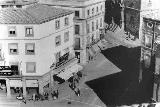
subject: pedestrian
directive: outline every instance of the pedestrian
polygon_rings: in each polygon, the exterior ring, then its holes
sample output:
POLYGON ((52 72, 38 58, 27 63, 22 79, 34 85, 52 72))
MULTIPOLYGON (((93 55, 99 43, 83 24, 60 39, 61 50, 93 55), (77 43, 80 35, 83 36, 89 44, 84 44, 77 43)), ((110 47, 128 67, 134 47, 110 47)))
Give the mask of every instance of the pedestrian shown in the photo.
POLYGON ((24 97, 22 101, 22 102, 26 104, 26 101, 24 97))
POLYGON ((33 101, 37 100, 36 99, 36 94, 34 92, 32 96, 33 101))
POLYGON ((79 88, 75 88, 75 90, 74 91, 77 96, 80 96, 80 92, 79 88))

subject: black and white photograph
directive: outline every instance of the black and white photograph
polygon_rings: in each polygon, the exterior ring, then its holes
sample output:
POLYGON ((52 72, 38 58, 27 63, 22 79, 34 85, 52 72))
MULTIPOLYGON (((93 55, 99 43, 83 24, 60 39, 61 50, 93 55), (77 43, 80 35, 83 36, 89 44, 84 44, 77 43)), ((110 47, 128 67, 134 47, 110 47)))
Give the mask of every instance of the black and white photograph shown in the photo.
POLYGON ((0 107, 160 107, 160 0, 0 0, 0 107))

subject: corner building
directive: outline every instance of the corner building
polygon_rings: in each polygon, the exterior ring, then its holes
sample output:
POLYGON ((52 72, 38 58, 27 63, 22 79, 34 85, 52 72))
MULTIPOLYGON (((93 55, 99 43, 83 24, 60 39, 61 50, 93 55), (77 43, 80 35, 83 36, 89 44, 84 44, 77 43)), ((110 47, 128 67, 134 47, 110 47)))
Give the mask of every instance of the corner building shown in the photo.
POLYGON ((73 10, 75 12, 74 21, 75 22, 74 29, 75 41, 74 48, 76 56, 79 60, 78 62, 84 65, 90 60, 90 57, 94 56, 94 52, 100 51, 97 49, 99 49, 98 46, 94 46, 92 45, 94 45, 97 44, 100 39, 100 29, 103 29, 104 23, 105 5, 105 0, 66 0, 39 0, 40 3, 46 4, 50 6, 59 7, 65 9, 73 10), (93 46, 93 51, 93 52, 89 49, 93 46))
POLYGON ((77 64, 78 60, 75 56, 75 53, 73 48, 74 40, 74 25, 73 20, 74 16, 74 12, 72 11, 51 7, 37 3, 31 5, 24 8, 4 8, 0 9, 0 58, 1 56, 0 65, 0 81, 1 85, 6 85, 6 90, 7 96, 11 96, 13 94, 13 90, 18 87, 22 90, 24 96, 28 95, 30 91, 29 90, 35 88, 38 92, 42 94, 46 88, 54 88, 54 75, 58 76, 64 81, 70 78, 73 74, 78 72, 82 67, 77 64))

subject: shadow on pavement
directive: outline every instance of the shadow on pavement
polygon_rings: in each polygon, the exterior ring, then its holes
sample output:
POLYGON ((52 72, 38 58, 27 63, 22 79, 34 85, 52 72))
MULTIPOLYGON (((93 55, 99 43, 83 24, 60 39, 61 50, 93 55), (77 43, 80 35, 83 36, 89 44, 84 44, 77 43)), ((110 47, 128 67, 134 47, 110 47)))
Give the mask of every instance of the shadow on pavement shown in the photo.
POLYGON ((149 94, 151 90, 149 89, 145 89, 150 87, 151 82, 149 82, 151 77, 149 73, 145 73, 143 74, 144 78, 144 81, 140 82, 142 83, 139 83, 138 78, 139 73, 140 47, 134 48, 127 48, 122 46, 118 46, 118 47, 111 48, 104 51, 102 53, 105 57, 122 70, 121 72, 106 76, 93 80, 86 82, 87 85, 92 88, 102 101, 107 105, 128 105, 136 103, 146 102, 150 98, 150 94, 149 94))

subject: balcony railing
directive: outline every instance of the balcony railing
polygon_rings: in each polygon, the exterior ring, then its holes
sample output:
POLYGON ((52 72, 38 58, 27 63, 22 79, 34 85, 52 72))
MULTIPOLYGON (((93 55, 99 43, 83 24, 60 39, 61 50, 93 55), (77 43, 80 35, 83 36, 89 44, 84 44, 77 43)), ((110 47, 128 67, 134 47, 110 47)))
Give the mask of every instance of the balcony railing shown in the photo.
POLYGON ((54 69, 59 67, 65 64, 71 60, 75 58, 76 57, 72 54, 67 53, 65 54, 59 58, 59 61, 54 63, 49 67, 52 69, 54 69))
POLYGON ((12 67, 8 66, 0 66, 0 76, 19 76, 19 71, 17 66, 10 66, 12 67))

